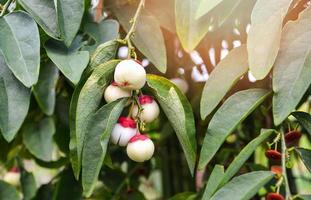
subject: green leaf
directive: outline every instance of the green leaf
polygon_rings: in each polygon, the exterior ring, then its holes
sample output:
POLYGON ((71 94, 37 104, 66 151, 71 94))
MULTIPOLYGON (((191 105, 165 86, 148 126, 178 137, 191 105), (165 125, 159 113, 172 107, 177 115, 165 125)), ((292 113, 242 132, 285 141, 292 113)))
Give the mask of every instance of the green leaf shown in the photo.
MULTIPOLYGON (((167 68, 167 62, 166 49, 164 40, 162 32, 160 26, 155 18, 144 10, 143 10, 138 20, 134 37, 132 38, 133 42, 139 51, 141 51, 155 66, 160 72, 165 73, 167 68)), ((115 14, 120 22, 123 28, 127 31, 129 31, 131 26, 130 21, 132 16, 134 16, 137 7, 133 7, 126 5, 119 8, 115 8, 115 14)))
POLYGON ((252 198, 258 191, 258 190, 271 180, 274 176, 275 175, 271 172, 267 171, 255 171, 257 172, 253 172, 242 175, 235 178, 223 187, 217 191, 213 197, 209 200, 248 200, 252 198))
POLYGON ((184 193, 180 193, 168 199, 171 200, 194 200, 196 196, 196 193, 192 192, 182 192, 184 193))
POLYGON ((299 195, 299 197, 300 197, 304 200, 311 200, 311 195, 299 195))
POLYGON ((202 199, 206 200, 211 198, 212 196, 218 188, 218 187, 222 180, 224 175, 224 166, 220 165, 215 165, 215 166, 209 178, 206 186, 205 187, 204 193, 202 199))
POLYGON ((195 166, 197 148, 196 143, 195 126, 193 113, 191 105, 187 99, 184 95, 175 85, 165 78, 155 75, 147 74, 147 83, 153 95, 159 103, 164 112, 171 124, 176 133, 180 143, 182 147, 186 157, 190 171, 193 174, 195 166))
POLYGON ((249 58, 250 70, 256 79, 260 80, 266 77, 270 71, 274 63, 278 53, 280 46, 281 35, 282 29, 283 20, 291 4, 292 0, 281 0, 275 1, 268 3, 264 0, 258 0, 255 5, 251 17, 251 27, 248 34, 247 43, 248 54, 249 58))
POLYGON ((78 31, 80 26, 84 11, 84 0, 57 0, 57 13, 58 23, 61 35, 61 37, 68 48, 70 46, 78 31))
POLYGON ((200 2, 198 8, 196 12, 196 19, 200 18, 201 17, 210 11, 222 2, 224 0, 200 0, 200 2))
POLYGON ((7 142, 12 141, 15 136, 20 128, 28 112, 30 100, 30 89, 26 88, 23 84, 18 81, 5 63, 4 58, 0 52, 0 112, 1 110, 0 119, 0 131, 7 142))
POLYGON ((311 172, 311 150, 302 148, 297 148, 295 149, 298 154, 308 170, 311 172))
POLYGON ((42 65, 40 71, 39 79, 37 83, 33 88, 33 93, 37 101, 39 106, 43 112, 47 115, 52 115, 54 111, 56 97, 56 93, 55 89, 59 74, 58 70, 54 64, 50 62, 49 62, 42 65))
POLYGON ((39 74, 40 58, 40 45, 39 32, 36 24, 34 20, 26 13, 22 11, 13 12, 0 18, 0 48, 7 64, 13 73, 26 87, 30 87, 37 82, 39 74))
POLYGON ((45 48, 47 52, 48 56, 56 65, 60 70, 72 83, 77 84, 81 77, 82 73, 87 66, 87 65, 89 61, 89 53, 86 51, 78 51, 75 49, 68 48, 60 42, 51 40, 46 43, 45 44, 45 48))
POLYGON ((19 200, 22 198, 20 198, 17 190, 16 189, 16 188, 1 180, 0 181, 0 199, 6 200, 4 199, 13 200, 19 200))
POLYGON ((241 45, 243 46, 234 49, 222 60, 221 60, 212 72, 209 78, 206 82, 203 90, 200 107, 201 117, 203 119, 212 112, 219 103, 230 89, 240 78, 244 74, 248 71, 247 51, 245 45, 241 45))
POLYGON ((90 68, 95 68, 96 66, 106 62, 111 59, 115 57, 119 44, 119 42, 115 40, 111 40, 113 41, 109 41, 102 44, 97 47, 94 53, 90 59, 90 68))
POLYGON ((298 112, 293 112, 292 114, 298 121, 301 126, 304 127, 311 137, 311 116, 310 114, 305 112, 301 112, 297 111, 298 112))
POLYGON ((273 89, 274 93, 273 100, 273 108, 274 124, 278 125, 287 118, 289 114, 293 111, 308 88, 311 82, 311 55, 310 51, 311 39, 311 8, 306 8, 300 15, 298 20, 288 22, 283 30, 280 50, 274 66, 273 77, 273 89))
POLYGON ((76 177, 80 177, 79 176, 81 165, 81 156, 85 133, 87 132, 86 122, 90 114, 95 112, 98 108, 102 99, 102 95, 104 91, 104 89, 108 86, 112 79, 115 66, 121 61, 119 60, 112 60, 107 62, 96 67, 96 68, 91 75, 84 84, 75 89, 78 91, 73 96, 70 107, 70 132, 71 138, 70 142, 71 160, 74 171, 76 177))
POLYGON ((34 121, 27 123, 23 129, 23 142, 28 150, 36 157, 44 161, 51 161, 52 159, 52 155, 54 147, 53 138, 53 136, 55 132, 55 127, 53 119, 51 118, 45 117, 47 118, 44 118, 38 122, 34 122, 34 121))
POLYGON ((210 122, 204 139, 203 144, 201 151, 199 163, 199 169, 203 169, 206 165, 212 158, 221 146, 229 134, 250 114, 261 104, 270 93, 269 91, 261 89, 250 89, 242 91, 236 93, 227 99, 224 104, 220 107, 213 117, 210 122))
POLYGON ((25 200, 29 200, 33 199, 36 195, 37 188, 35 179, 32 173, 26 172, 28 171, 23 170, 21 173, 21 186, 23 194, 23 199, 25 200))
POLYGON ((48 35, 54 38, 58 38, 59 36, 59 28, 58 28, 56 12, 54 1, 50 0, 18 0, 19 2, 22 6, 34 19, 42 28, 48 35))
POLYGON ((95 187, 101 167, 103 164, 104 160, 107 150, 108 144, 112 130, 122 112, 122 111, 126 104, 127 98, 122 100, 113 102, 105 105, 101 108, 94 114, 90 116, 87 122, 88 131, 85 136, 84 145, 82 155, 82 185, 84 190, 84 194, 87 198, 91 195, 95 187))

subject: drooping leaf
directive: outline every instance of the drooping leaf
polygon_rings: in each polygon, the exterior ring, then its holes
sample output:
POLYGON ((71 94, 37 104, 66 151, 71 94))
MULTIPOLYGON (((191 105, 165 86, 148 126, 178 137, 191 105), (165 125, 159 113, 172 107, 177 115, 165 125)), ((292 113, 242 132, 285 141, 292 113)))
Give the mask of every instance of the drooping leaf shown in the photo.
POLYGON ((309 7, 301 13, 298 20, 288 22, 283 30, 280 50, 274 66, 273 75, 273 89, 274 93, 273 100, 273 108, 274 124, 278 125, 293 111, 308 88, 311 82, 311 55, 310 51, 311 39, 311 23, 309 23, 311 19, 311 8, 309 7))
POLYGON ((60 31, 61 37, 68 48, 70 46, 78 31, 80 26, 84 11, 84 0, 57 0, 57 12, 58 24, 60 31))
POLYGON ((115 40, 111 40, 113 41, 109 41, 102 44, 97 47, 94 53, 90 59, 90 64, 89 64, 91 69, 102 63, 104 63, 111 59, 115 57, 119 44, 120 43, 115 40))
POLYGON ((308 170, 311 172, 311 150, 302 148, 297 148, 295 149, 298 154, 308 170))
POLYGON ((53 138, 53 136, 55 132, 55 127, 53 119, 47 117, 42 119, 38 122, 28 122, 23 129, 23 142, 28 150, 32 154, 36 157, 44 161, 51 161, 52 159, 52 155, 54 147, 53 138))
POLYGON ((49 57, 55 64, 60 70, 72 83, 77 84, 81 77, 82 73, 87 66, 87 65, 89 61, 89 53, 86 51, 79 51, 75 49, 68 48, 60 42, 50 40, 45 44, 45 48, 49 57))
POLYGON ((194 172, 195 163, 196 159, 196 153, 197 149, 196 144, 195 128, 194 119, 192 108, 189 102, 182 92, 178 89, 175 85, 165 78, 155 75, 147 74, 147 84, 150 89, 153 95, 159 103, 164 112, 171 124, 176 133, 180 143, 182 147, 186 157, 191 174, 194 172))
POLYGON ((112 60, 107 62, 96 67, 96 68, 91 75, 87 80, 81 87, 77 88, 81 92, 75 93, 70 106, 70 132, 71 138, 70 142, 71 160, 74 171, 76 177, 79 177, 81 165, 81 160, 82 150, 84 139, 85 134, 87 130, 86 122, 90 114, 96 111, 101 101, 104 90, 108 85, 112 79, 113 74, 115 66, 121 61, 118 60, 112 60))
POLYGON ((222 60, 218 64, 212 72, 209 78, 206 82, 203 90, 200 107, 201 114, 201 118, 203 119, 212 112, 219 103, 230 89, 240 78, 244 74, 248 71, 248 66, 246 46, 242 44, 242 46, 234 49, 222 60))
POLYGON ((118 119, 121 114, 123 109, 126 104, 127 98, 122 100, 113 102, 105 105, 101 108, 94 114, 88 118, 87 124, 87 128, 88 132, 86 133, 82 155, 82 184, 84 191, 85 196, 88 197, 92 194, 93 191, 98 178, 99 173, 105 157, 106 153, 111 132, 118 119))
POLYGON ((6 200, 4 199, 15 200, 20 200, 21 198, 19 196, 18 192, 15 187, 14 187, 11 185, 1 180, 0 181, 0 199, 6 200))
POLYGON ((59 28, 58 28, 56 12, 54 1, 48 0, 19 0, 19 2, 22 6, 35 20, 42 28, 48 35, 54 38, 58 38, 59 36, 59 28))
POLYGON ((26 13, 22 11, 13 12, 0 18, 0 50, 2 53, 8 66, 16 77, 27 87, 31 86, 37 82, 39 74, 40 56, 40 44, 39 33, 38 28, 34 20, 26 13))
POLYGON ((32 173, 26 172, 28 171, 23 170, 21 173, 21 186, 23 194, 23 199, 26 200, 31 200, 35 197, 37 189, 37 187, 35 179, 32 173))
POLYGON ((42 65, 40 71, 39 79, 37 83, 33 88, 33 93, 37 101, 39 106, 43 112, 47 115, 52 115, 54 111, 56 97, 56 93, 55 89, 56 85, 59 75, 58 69, 56 67, 53 63, 49 62, 42 65))
POLYGON ((196 19, 200 18, 201 17, 210 11, 223 1, 224 0, 200 0, 200 2, 198 8, 196 12, 196 19))
POLYGON ((203 143, 200 156, 199 165, 199 169, 203 169, 206 165, 212 158, 221 146, 225 140, 228 135, 255 109, 261 104, 270 93, 269 91, 261 89, 250 89, 242 91, 236 93, 227 99, 224 104, 220 107, 213 117, 209 124, 203 143))
POLYGON ((305 112, 301 112, 297 111, 298 112, 293 112, 292 114, 298 121, 301 126, 304 127, 309 134, 310 136, 311 134, 311 116, 310 114, 305 112))
POLYGON ((255 171, 257 172, 252 172, 245 174, 244 174, 233 179, 223 187, 217 191, 213 197, 210 200, 247 200, 254 196, 258 191, 258 190, 271 180, 274 176, 273 172, 267 171, 255 171))
POLYGON ((278 53, 280 46, 282 27, 283 20, 288 10, 292 0, 282 0, 270 2, 268 3, 264 0, 258 0, 255 5, 251 17, 251 27, 248 34, 247 42, 248 56, 249 60, 250 70, 255 78, 259 80, 266 77, 270 71, 274 63, 278 53))
POLYGON ((30 100, 30 89, 26 88, 23 84, 18 81, 5 63, 4 58, 0 52, 0 112, 1 110, 0 119, 0 131, 5 139, 9 142, 13 139, 20 128, 28 112, 30 100))
POLYGON ((211 174, 205 187, 204 193, 202 199, 206 200, 211 198, 212 196, 218 188, 218 187, 222 180, 224 175, 224 166, 220 165, 215 165, 215 166, 211 174))

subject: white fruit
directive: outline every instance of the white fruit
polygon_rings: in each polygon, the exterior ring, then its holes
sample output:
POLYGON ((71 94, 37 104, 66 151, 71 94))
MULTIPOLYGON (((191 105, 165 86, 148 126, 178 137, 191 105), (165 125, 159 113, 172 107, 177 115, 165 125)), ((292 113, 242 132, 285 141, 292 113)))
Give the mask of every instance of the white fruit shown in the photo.
POLYGON ((124 88, 119 87, 116 83, 113 83, 107 87, 104 93, 104 98, 107 103, 109 103, 121 98, 128 97, 132 96, 131 95, 131 91, 123 89, 124 88))
MULTIPOLYGON (((155 120, 159 115, 160 111, 159 107, 157 103, 153 98, 153 97, 146 95, 144 95, 139 97, 139 101, 143 109, 139 116, 141 120, 147 123, 149 123, 155 120)), ((136 104, 133 108, 132 117, 134 118, 137 116, 138 112, 138 107, 136 104)))
POLYGON ((184 94, 187 93, 187 92, 189 88, 188 84, 184 79, 178 78, 174 78, 169 80, 174 83, 184 94))
POLYGON ((111 135, 111 139, 112 143, 117 144, 121 146, 126 146, 131 138, 136 135, 137 132, 136 123, 133 119, 124 117, 120 117, 117 124, 114 127, 111 135))
POLYGON ((10 184, 14 186, 18 186, 20 182, 19 183, 20 179, 20 172, 18 170, 14 170, 17 168, 13 167, 13 169, 8 172, 4 175, 3 180, 10 184))
POLYGON ((146 81, 146 72, 142 65, 135 61, 136 60, 129 59, 128 60, 124 60, 122 61, 116 66, 114 74, 114 79, 120 87, 126 88, 127 89, 136 90, 140 89, 145 85, 146 81))
POLYGON ((130 159, 136 162, 143 162, 149 160, 153 156, 154 150, 155 149, 154 144, 151 139, 144 135, 134 135, 136 136, 132 137, 127 146, 127 150, 126 148, 127 154, 130 159))

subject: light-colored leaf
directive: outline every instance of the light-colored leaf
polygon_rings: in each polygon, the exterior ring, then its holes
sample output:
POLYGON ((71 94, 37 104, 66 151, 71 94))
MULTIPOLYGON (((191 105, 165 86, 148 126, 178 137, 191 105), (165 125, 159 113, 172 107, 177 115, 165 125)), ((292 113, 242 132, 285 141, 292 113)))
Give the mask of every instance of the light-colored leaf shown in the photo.
POLYGON ((0 180, 0 199, 6 200, 4 199, 15 200, 20 200, 19 194, 16 188, 13 186, 9 184, 4 181, 0 180))
POLYGON ((90 59, 90 65, 89 63, 90 69, 92 69, 101 64, 102 63, 104 63, 111 59, 115 57, 119 44, 119 42, 115 40, 110 40, 112 41, 108 41, 98 46, 93 54, 90 59))
POLYGON ((198 8, 196 12, 196 19, 197 19, 208 13, 210 11, 223 1, 224 0, 200 0, 200 2, 198 8))
POLYGON ((20 177, 21 186, 23 194, 23 199, 26 200, 31 200, 35 197, 37 189, 37 187, 34 175, 31 173, 24 170, 21 173, 21 179, 20 177))
POLYGON ((295 149, 298 154, 308 170, 309 170, 310 173, 311 171, 311 150, 302 148, 298 148, 296 149, 295 149))
POLYGON ((222 180, 224 175, 224 166, 220 165, 215 165, 215 166, 209 178, 206 186, 205 187, 204 193, 202 199, 204 200, 206 200, 210 199, 215 192, 218 188, 218 187, 222 180))
POLYGON ((292 114, 298 121, 301 126, 304 127, 311 137, 311 115, 309 113, 303 112, 293 112, 292 114))

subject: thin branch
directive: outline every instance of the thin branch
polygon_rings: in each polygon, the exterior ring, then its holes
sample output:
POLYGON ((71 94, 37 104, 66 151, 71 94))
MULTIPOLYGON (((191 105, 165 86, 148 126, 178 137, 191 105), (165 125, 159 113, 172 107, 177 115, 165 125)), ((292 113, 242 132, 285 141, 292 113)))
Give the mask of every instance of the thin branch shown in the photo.
POLYGON ((12 1, 13 0, 8 0, 4 5, 2 10, 0 14, 0 17, 3 17, 5 13, 12 1))
POLYGON ((284 199, 289 199, 291 197, 291 193, 288 181, 286 170, 286 145, 283 131, 281 134, 282 151, 282 168, 284 180, 286 196, 285 196, 286 198, 284 199))

